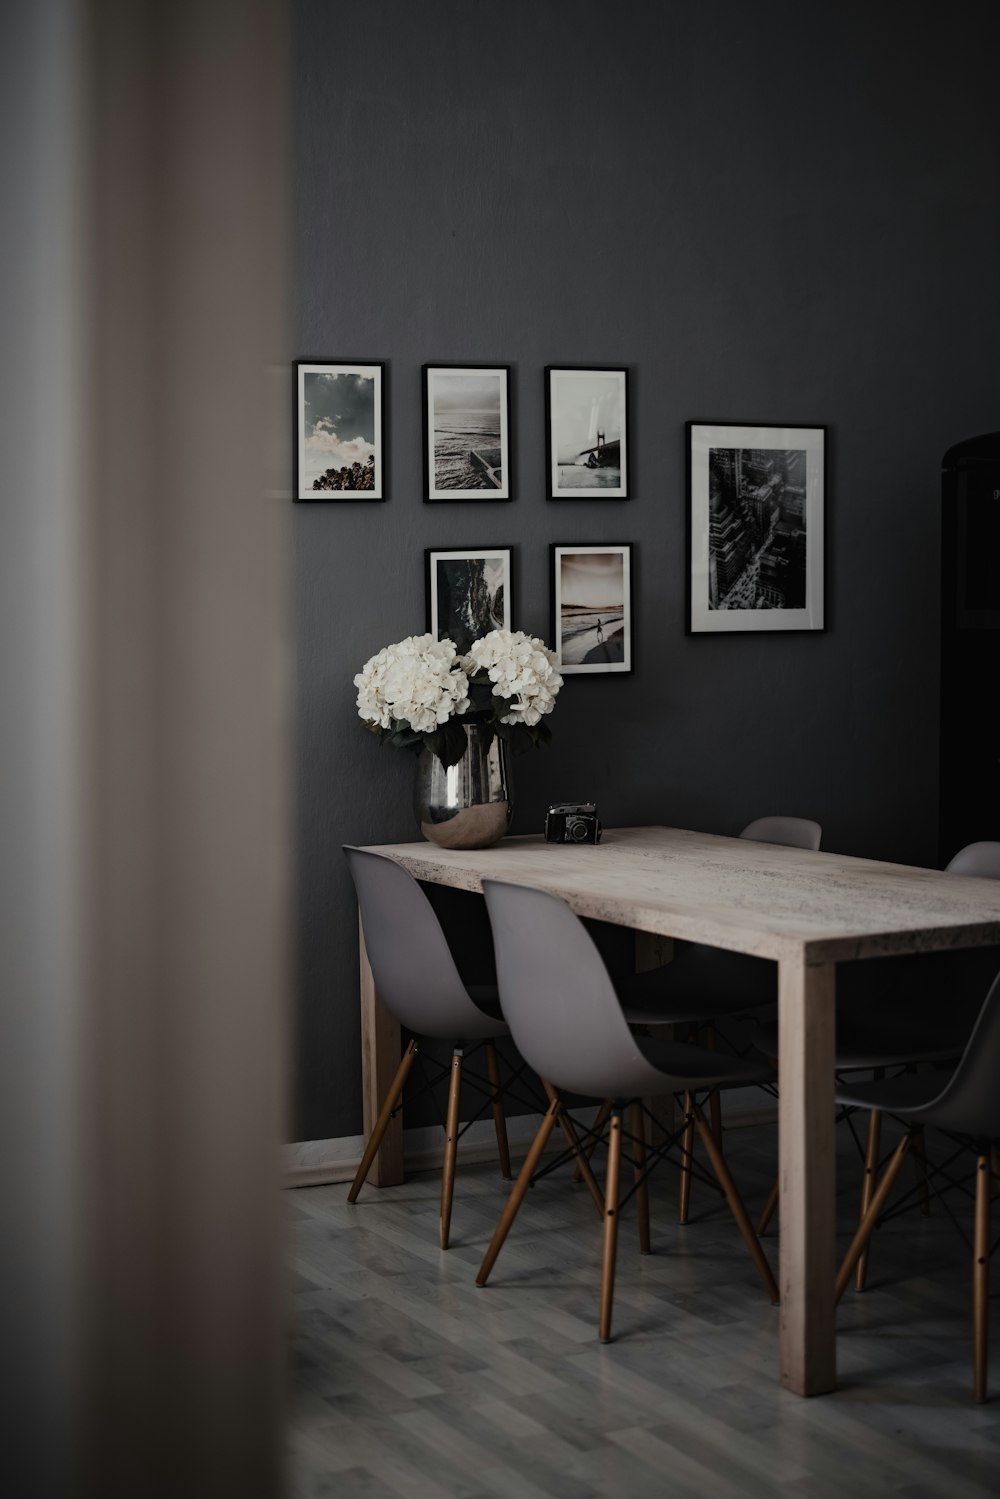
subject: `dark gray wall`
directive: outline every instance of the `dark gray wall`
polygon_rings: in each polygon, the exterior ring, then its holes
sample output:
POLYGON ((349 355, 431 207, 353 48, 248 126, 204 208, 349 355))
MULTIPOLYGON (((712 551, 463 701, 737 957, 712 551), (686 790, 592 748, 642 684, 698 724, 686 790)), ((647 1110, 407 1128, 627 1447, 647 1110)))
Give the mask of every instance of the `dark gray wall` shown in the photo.
POLYGON ((299 1035, 297 1138, 322 1138, 361 1130, 355 910, 339 844, 412 839, 410 757, 379 748, 356 721, 351 677, 371 652, 424 626, 423 548, 430 545, 515 544, 515 626, 548 635, 550 541, 634 541, 638 669, 632 677, 568 681, 553 717, 554 747, 517 762, 515 831, 536 830, 549 798, 595 796, 607 824, 654 821, 729 833, 757 814, 780 811, 820 818, 828 848, 927 864, 936 858, 938 513, 940 456, 951 442, 998 426, 997 332, 1000 321, 996 5, 959 0, 949 6, 824 3, 602 4, 581 0, 373 0, 361 5, 298 4, 295 269, 299 355, 389 360, 390 502, 296 506, 299 729, 299 1035), (828 423, 828 630, 824 635, 684 637, 685 421, 690 418, 828 423), (516 498, 513 504, 422 505, 420 364, 438 361, 513 364, 516 498), (545 502, 542 367, 548 363, 628 364, 632 372, 634 496, 630 503, 545 502))

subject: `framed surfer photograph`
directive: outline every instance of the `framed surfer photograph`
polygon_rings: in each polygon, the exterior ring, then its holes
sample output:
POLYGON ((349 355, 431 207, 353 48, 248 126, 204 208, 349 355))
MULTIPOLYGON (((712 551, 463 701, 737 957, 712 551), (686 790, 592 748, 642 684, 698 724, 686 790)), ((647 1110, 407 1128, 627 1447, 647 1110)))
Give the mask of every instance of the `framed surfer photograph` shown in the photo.
POLYGON ((510 406, 510 367, 425 366, 423 372, 425 502, 490 501, 511 501, 509 410, 510 406))
POLYGON ((623 368, 548 367, 545 372, 548 494, 550 499, 628 499, 628 370, 623 368))
POLYGON ((385 364, 377 363, 323 362, 297 361, 296 366, 296 457, 295 500, 300 501, 381 501, 386 499, 384 408, 385 364))
POLYGON ((689 423, 688 428, 689 512, 688 633, 794 631, 824 630, 824 528, 826 433, 825 426, 689 423))
POLYGON ((552 572, 552 637, 561 674, 629 674, 633 668, 632 588, 632 544, 601 543, 594 545, 552 545, 550 549, 552 572))
POLYGON ((512 610, 511 587, 512 547, 426 550, 426 594, 427 630, 438 639, 451 639, 461 653, 466 652, 471 643, 496 629, 511 629, 512 610))

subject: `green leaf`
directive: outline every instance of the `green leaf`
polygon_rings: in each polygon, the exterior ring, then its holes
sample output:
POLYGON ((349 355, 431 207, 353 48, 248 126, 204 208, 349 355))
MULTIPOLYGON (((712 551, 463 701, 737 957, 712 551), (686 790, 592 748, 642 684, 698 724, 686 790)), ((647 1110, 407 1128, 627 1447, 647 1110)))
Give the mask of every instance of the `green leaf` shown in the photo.
POLYGON ((446 769, 453 766, 463 758, 467 745, 467 738, 461 719, 453 717, 446 722, 434 737, 440 741, 440 748, 436 744, 433 751, 446 769))
POLYGON ((481 713, 492 716, 500 699, 493 696, 492 684, 483 673, 476 679, 471 680, 469 686, 470 708, 464 716, 467 720, 474 715, 478 718, 481 713))

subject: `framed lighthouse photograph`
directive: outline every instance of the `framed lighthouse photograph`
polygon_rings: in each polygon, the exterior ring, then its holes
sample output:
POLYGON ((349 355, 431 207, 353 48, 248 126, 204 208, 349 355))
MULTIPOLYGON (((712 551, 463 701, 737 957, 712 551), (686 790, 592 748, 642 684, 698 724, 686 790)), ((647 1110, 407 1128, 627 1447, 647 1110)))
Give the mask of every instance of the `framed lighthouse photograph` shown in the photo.
POLYGON ((628 464, 628 372, 626 368, 580 367, 549 367, 545 370, 548 498, 553 499, 629 499, 628 464))

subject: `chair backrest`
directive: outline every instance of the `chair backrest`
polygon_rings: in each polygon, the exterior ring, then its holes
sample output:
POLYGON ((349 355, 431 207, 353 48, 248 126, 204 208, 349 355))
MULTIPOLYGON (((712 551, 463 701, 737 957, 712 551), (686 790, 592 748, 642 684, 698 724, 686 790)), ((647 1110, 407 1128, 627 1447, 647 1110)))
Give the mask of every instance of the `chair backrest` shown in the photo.
POLYGON ((922 1113, 931 1124, 991 1141, 1000 1139, 1000 1007, 1000 972, 989 990, 957 1068, 937 1099, 922 1113))
POLYGON ((389 856, 345 845, 344 850, 357 893, 367 950, 379 998, 404 1026, 420 1035, 456 1040, 497 1033, 498 1025, 472 1002, 460 977, 442 928, 425 894, 411 874, 389 856))
POLYGON ((967 845, 956 853, 946 866, 946 872, 963 875, 1000 879, 1000 842, 990 841, 981 841, 967 845))
POLYGON ((582 922, 560 897, 537 889, 494 880, 482 882, 493 933, 501 1006, 516 1046, 531 1068, 558 1088, 603 1098, 609 1075, 634 1065, 640 1050, 627 1025, 605 963, 582 922))
POLYGON ((757 819, 745 827, 740 834, 741 838, 816 851, 820 848, 822 833, 821 825, 812 820, 792 817, 772 816, 757 819))

